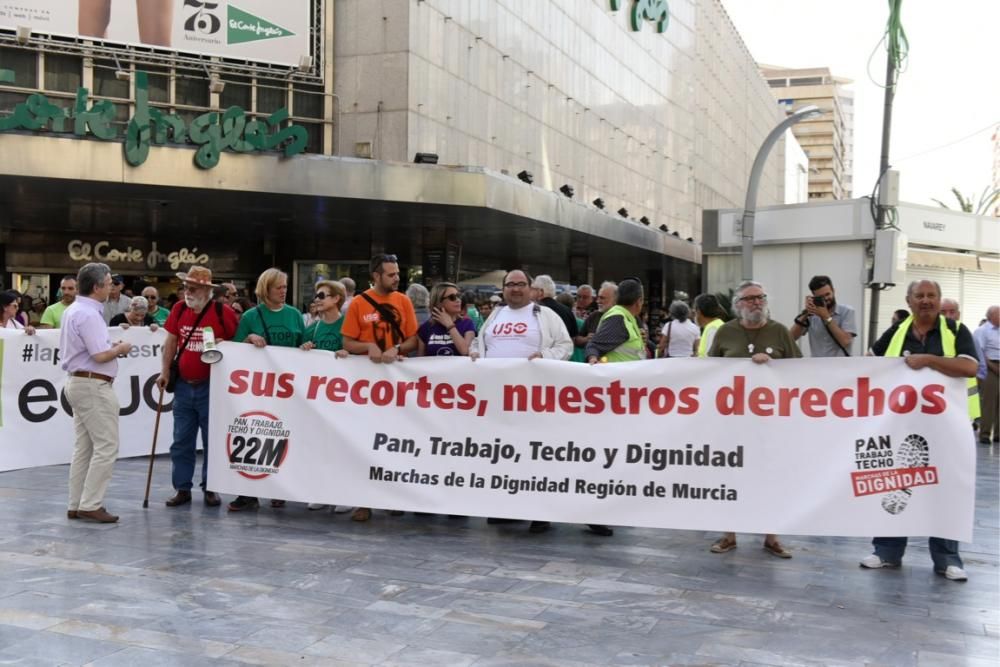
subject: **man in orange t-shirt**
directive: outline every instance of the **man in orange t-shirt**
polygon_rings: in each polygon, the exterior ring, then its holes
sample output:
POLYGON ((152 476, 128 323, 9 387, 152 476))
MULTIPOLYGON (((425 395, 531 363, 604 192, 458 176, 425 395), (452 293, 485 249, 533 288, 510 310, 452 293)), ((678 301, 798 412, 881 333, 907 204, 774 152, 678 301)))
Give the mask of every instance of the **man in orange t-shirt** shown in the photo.
MULTIPOLYGON (((371 259, 370 266, 373 288, 355 296, 345 314, 342 329, 345 350, 352 354, 367 355, 373 363, 390 363, 403 360, 411 352, 417 349, 418 342, 417 333, 418 327, 413 305, 407 297, 397 291, 400 280, 400 274, 396 255, 378 254, 371 259)), ((368 521, 371 515, 370 507, 357 507, 352 516, 353 521, 368 521)), ((392 514, 402 514, 393 510, 392 514)))
POLYGON ((406 356, 417 348, 417 322, 412 303, 406 296, 397 291, 400 280, 400 273, 396 255, 379 254, 372 258, 370 265, 373 287, 354 298, 346 313, 342 331, 345 349, 352 354, 366 354, 374 363, 391 363, 406 356))

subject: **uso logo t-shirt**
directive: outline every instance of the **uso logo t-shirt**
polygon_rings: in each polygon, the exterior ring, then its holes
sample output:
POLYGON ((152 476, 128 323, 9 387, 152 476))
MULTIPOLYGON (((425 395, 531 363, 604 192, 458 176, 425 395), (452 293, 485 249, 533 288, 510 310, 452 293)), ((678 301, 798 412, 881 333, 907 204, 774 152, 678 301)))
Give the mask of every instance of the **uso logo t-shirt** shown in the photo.
POLYGON ((541 349, 541 332, 537 316, 533 311, 535 305, 530 303, 520 308, 503 307, 492 321, 485 326, 481 334, 484 338, 487 358, 527 358, 541 349))

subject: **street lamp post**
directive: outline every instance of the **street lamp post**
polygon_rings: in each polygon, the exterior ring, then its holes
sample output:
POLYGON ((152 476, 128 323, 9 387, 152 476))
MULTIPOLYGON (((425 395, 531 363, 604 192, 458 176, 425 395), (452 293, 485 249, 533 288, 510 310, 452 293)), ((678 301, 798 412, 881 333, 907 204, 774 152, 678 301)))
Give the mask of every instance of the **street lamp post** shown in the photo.
POLYGON ((757 154, 751 170, 747 191, 741 226, 742 242, 742 272, 743 280, 753 280, 753 253, 754 225, 757 195, 761 174, 768 155, 773 146, 789 127, 803 120, 820 115, 824 112, 814 105, 808 105, 789 115, 771 131, 762 144, 757 154))

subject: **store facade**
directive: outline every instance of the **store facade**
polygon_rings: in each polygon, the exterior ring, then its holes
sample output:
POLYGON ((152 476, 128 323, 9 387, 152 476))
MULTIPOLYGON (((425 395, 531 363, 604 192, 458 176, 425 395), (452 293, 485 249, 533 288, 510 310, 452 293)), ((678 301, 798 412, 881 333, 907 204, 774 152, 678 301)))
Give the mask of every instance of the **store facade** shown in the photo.
MULTIPOLYGON (((216 275, 250 288, 260 271, 276 264, 290 272, 295 305, 301 306, 316 279, 350 274, 363 286, 368 257, 377 252, 397 253, 408 279, 431 284, 444 278, 474 284, 501 269, 520 266, 571 285, 637 275, 646 280, 652 301, 668 301, 675 291, 696 292, 701 264, 695 213, 710 203, 736 203, 758 142, 780 116, 762 79, 747 87, 742 77, 757 70, 717 0, 672 1, 667 23, 628 20, 633 3, 590 0, 580 5, 594 25, 571 21, 564 3, 554 3, 532 19, 549 42, 544 52, 513 53, 508 42, 518 39, 508 20, 520 4, 506 0, 450 15, 451 4, 435 0, 387 2, 378 20, 355 1, 296 0, 285 21, 306 23, 290 31, 258 1, 260 17, 276 26, 257 51, 243 43, 165 51, 109 29, 106 42, 61 31, 38 15, 0 25, 0 87, 0 246, 3 282, 52 300, 60 277, 90 260, 105 261, 130 284, 139 280, 172 291, 175 272, 192 262, 208 262, 216 275), (427 73, 440 55, 414 30, 440 20, 441 45, 451 52, 470 37, 484 49, 461 80, 476 85, 485 107, 470 106, 450 75, 438 79, 427 73), (552 50, 560 42, 583 43, 597 35, 620 43, 629 56, 584 76, 593 54, 579 48, 552 50), (438 132, 436 109, 415 100, 416 92, 462 104, 438 132), (581 120, 553 116, 554 95, 572 96, 571 115, 581 120), (388 56, 405 33, 403 79, 388 56), (439 166, 411 163, 415 149, 437 155, 439 166), (361 40, 377 23, 389 32, 364 46, 361 40), (478 150, 485 132, 491 132, 491 150, 478 150), (522 85, 542 89, 525 98, 516 89, 522 85), (273 51, 274 43, 297 36, 298 41, 273 51), (367 122, 375 123, 366 149, 367 122), (642 53, 663 55, 656 64, 642 53)), ((230 4, 222 1, 196 15, 177 14, 173 44, 212 27, 230 4)), ((780 158, 766 174, 761 203, 781 200, 780 158)), ((70 10, 77 2, 40 0, 70 10)))

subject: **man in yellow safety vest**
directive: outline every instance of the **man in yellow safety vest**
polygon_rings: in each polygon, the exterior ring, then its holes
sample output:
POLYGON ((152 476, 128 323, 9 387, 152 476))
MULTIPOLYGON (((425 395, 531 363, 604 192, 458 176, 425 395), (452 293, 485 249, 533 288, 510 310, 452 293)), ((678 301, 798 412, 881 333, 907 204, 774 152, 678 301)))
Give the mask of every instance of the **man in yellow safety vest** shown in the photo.
MULTIPOLYGON (((909 283, 906 300, 911 316, 889 328, 872 347, 871 353, 878 356, 901 357, 908 366, 916 370, 928 368, 950 377, 975 377, 978 365, 972 335, 966 327, 941 315, 941 286, 934 281, 922 280, 909 283)), ((967 577, 958 549, 958 541, 932 537, 928 541, 935 572, 953 581, 966 581, 967 577)), ((871 569, 899 567, 907 545, 907 537, 877 537, 873 539, 874 553, 860 561, 860 567, 871 569)))

